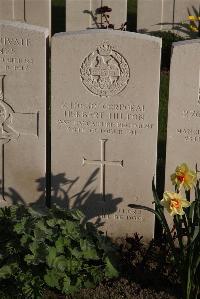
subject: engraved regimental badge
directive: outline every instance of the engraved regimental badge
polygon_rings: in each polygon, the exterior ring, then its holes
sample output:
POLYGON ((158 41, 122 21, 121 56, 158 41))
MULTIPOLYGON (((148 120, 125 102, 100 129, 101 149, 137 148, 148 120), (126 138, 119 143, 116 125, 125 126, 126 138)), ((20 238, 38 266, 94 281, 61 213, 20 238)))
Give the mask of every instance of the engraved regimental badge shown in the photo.
POLYGON ((88 55, 83 62, 80 69, 81 78, 82 82, 86 87, 89 91, 96 95, 108 97, 113 96, 119 93, 127 86, 130 76, 130 72, 128 64, 123 56, 116 51, 111 47, 108 42, 103 42, 102 45, 98 46, 96 51, 88 55))

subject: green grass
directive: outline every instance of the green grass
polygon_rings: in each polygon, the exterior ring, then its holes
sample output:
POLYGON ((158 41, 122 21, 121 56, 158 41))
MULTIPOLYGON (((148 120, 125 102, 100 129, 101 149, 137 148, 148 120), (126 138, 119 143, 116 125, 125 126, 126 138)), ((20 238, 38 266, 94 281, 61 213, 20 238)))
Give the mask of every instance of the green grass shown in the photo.
POLYGON ((52 0, 52 35, 59 32, 64 32, 65 30, 65 0, 52 0))
POLYGON ((128 4, 127 9, 128 7, 128 13, 133 14, 131 15, 137 14, 137 0, 128 0, 128 4))
POLYGON ((130 31, 136 31, 137 21, 137 0, 128 0, 127 11, 128 9, 127 18, 127 30, 130 31))
POLYGON ((167 128, 166 129, 167 119, 168 104, 169 88, 169 74, 167 73, 163 73, 161 74, 160 91, 160 96, 159 115, 159 141, 163 142, 164 141, 166 140, 167 128))
POLYGON ((65 1, 63 0, 52 0, 52 5, 55 6, 60 7, 64 7, 65 5, 65 1))
POLYGON ((158 128, 158 135, 157 154, 157 158, 158 156, 157 163, 157 191, 160 197, 162 196, 164 189, 164 184, 165 176, 164 178, 165 170, 166 148, 167 126, 168 103, 169 91, 169 74, 167 73, 161 73, 160 90, 160 100, 159 107, 158 128))

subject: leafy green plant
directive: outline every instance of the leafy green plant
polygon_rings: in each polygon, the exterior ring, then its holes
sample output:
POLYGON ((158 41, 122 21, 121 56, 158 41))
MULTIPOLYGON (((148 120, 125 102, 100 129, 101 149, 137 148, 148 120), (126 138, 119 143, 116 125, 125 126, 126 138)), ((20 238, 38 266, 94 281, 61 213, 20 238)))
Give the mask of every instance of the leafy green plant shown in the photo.
POLYGON ((134 208, 144 209, 153 213, 154 213, 159 220, 162 226, 172 253, 172 260, 179 275, 182 288, 183 299, 196 299, 200 298, 200 251, 200 195, 199 180, 197 180, 197 174, 193 171, 189 169, 187 165, 184 163, 176 168, 175 173, 171 175, 172 182, 175 187, 175 192, 164 192, 162 201, 159 200, 153 181, 152 186, 156 209, 156 210, 140 205, 130 204, 129 207, 134 208), (167 220, 163 206, 173 218, 173 227, 171 231, 169 222, 167 220), (195 191, 195 197, 194 201, 190 201, 190 191, 193 187, 195 191), (185 189, 186 198, 183 198, 181 194, 182 189, 185 189))
POLYGON ((66 210, 55 207, 48 211, 47 215, 43 216, 34 214, 31 210, 22 206, 12 206, 12 207, 0 209, 0 232, 1 236, 0 245, 0 276, 1 292, 4 292, 5 298, 8 294, 13 298, 42 298, 45 288, 50 288, 58 291, 63 294, 70 294, 75 292, 81 288, 91 287, 106 278, 118 277, 118 274, 113 259, 115 255, 115 250, 111 242, 106 237, 99 233, 91 223, 87 223, 85 227, 81 222, 83 215, 79 210, 66 210))

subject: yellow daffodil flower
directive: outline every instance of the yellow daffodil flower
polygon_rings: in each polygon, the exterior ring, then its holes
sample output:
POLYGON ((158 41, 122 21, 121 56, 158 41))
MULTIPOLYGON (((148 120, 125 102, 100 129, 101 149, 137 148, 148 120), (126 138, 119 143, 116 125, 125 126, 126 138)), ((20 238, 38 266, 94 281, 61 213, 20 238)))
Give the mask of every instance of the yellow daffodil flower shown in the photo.
POLYGON ((175 173, 172 174, 171 177, 172 184, 177 186, 179 190, 183 186, 186 191, 190 190, 195 184, 197 179, 197 176, 195 172, 189 169, 186 163, 184 163, 176 167, 175 173))
POLYGON ((180 193, 170 192, 166 191, 163 195, 163 199, 161 201, 161 205, 167 209, 168 213, 172 216, 177 215, 177 214, 183 216, 185 213, 183 209, 189 207, 191 203, 189 202, 185 199, 181 197, 180 193))
POLYGON ((191 21, 196 21, 200 20, 200 16, 196 17, 198 16, 188 16, 188 19, 191 21))
POLYGON ((198 32, 198 28, 196 26, 190 25, 189 26, 190 30, 194 32, 198 32))
POLYGON ((200 16, 188 16, 188 20, 190 21, 189 29, 194 32, 198 32, 199 31, 198 27, 195 22, 196 21, 200 22, 198 21, 200 21, 200 16))

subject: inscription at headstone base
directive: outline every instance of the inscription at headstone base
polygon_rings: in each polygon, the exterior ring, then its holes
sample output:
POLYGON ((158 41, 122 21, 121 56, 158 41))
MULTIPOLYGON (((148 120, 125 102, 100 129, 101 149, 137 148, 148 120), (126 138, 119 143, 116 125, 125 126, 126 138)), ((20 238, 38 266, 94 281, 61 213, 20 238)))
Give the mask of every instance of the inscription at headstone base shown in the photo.
POLYGON ((66 0, 66 31, 75 31, 89 29, 95 29, 108 28, 109 24, 114 26, 114 29, 120 29, 127 20, 127 0, 70 0, 66 0))
POLYGON ((1 191, 0 206, 18 202, 27 204, 34 203, 40 198, 42 204, 44 204, 46 161, 45 145, 46 132, 46 46, 48 35, 48 30, 44 28, 17 22, 1 21, 0 26, 0 128, 0 175, 1 191))
POLYGON ((173 43, 173 52, 171 64, 170 85, 168 117, 167 142, 166 161, 166 180, 165 189, 174 191, 170 180, 170 176, 175 170, 176 166, 185 162, 191 169, 195 170, 196 164, 200 170, 200 157, 199 153, 200 145, 200 124, 199 120, 200 116, 200 59, 199 55, 200 47, 200 43, 198 39, 188 41, 173 43))
POLYGON ((137 19, 137 32, 150 32, 160 30, 171 31, 175 33, 184 37, 189 37, 197 35, 197 32, 192 32, 189 26, 192 25, 198 28, 198 22, 190 22, 188 16, 193 16, 198 17, 200 13, 200 4, 199 0, 142 0, 138 0, 137 19))
POLYGON ((58 204, 83 210, 87 220, 98 223, 103 231, 114 237, 130 235, 137 231, 147 239, 153 237, 154 216, 141 210, 135 210, 128 207, 129 203, 144 204, 152 207, 152 190, 151 185, 152 179, 155 174, 156 160, 157 122, 159 85, 160 53, 161 44, 160 39, 133 33, 114 31, 91 30, 80 33, 58 34, 53 37, 52 46, 52 184, 52 200, 58 204))
POLYGON ((15 21, 25 22, 29 24, 45 27, 49 29, 49 32, 51 32, 51 1, 49 0, 0 0, 0 20, 4 20, 15 21))

